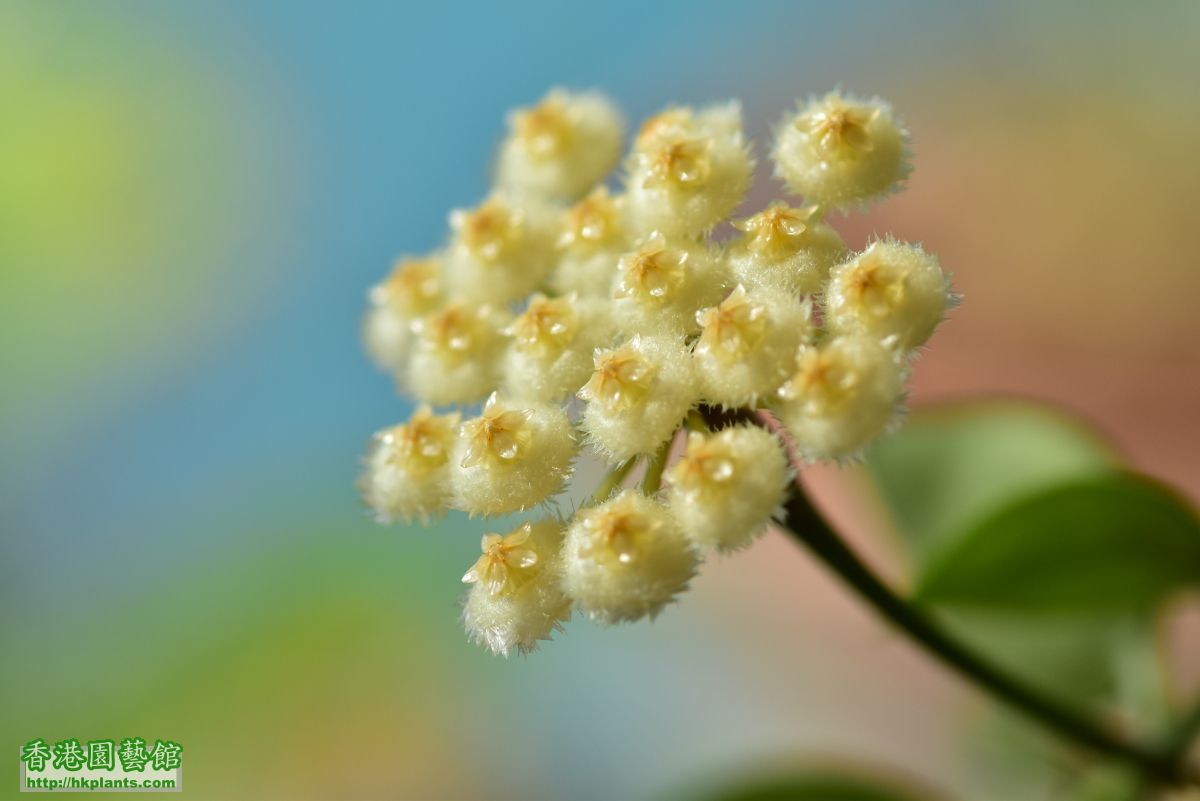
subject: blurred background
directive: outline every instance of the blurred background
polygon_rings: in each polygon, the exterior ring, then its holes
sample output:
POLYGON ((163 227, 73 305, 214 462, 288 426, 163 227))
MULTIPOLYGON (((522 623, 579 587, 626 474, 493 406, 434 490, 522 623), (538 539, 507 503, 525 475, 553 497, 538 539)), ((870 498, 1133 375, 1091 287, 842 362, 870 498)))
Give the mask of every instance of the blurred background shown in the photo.
MULTIPOLYGON (((1192 3, 532 3, 526 4, 17 2, 0 3, 0 552, 2 743, 9 753, 31 738, 168 737, 185 746, 185 791, 198 798, 646 799, 717 784, 798 761, 857 759, 954 796, 978 795, 989 779, 962 740, 990 702, 890 634, 803 553, 775 533, 744 556, 708 563, 692 594, 656 622, 600 631, 580 621, 533 658, 496 659, 469 645, 457 624, 459 576, 475 557, 483 524, 454 515, 430 530, 378 528, 367 520, 353 489, 358 460, 370 431, 404 418, 408 406, 361 355, 357 328, 367 289, 400 253, 429 250, 444 236, 446 211, 479 200, 506 109, 534 101, 553 85, 606 90, 635 120, 668 103, 741 98, 761 158, 771 124, 797 97, 837 86, 890 99, 914 132, 915 174, 906 193, 839 225, 853 247, 886 230, 936 251, 967 299, 916 369, 914 403, 1003 392, 1057 401, 1105 430, 1138 467, 1200 497, 1199 259, 1194 241, 1200 137, 1200 5, 1192 3)), ((868 551, 887 557, 888 537, 857 472, 826 470, 813 475, 819 498, 868 551)), ((753 203, 777 193, 763 167, 753 203)), ((16 759, 2 787, 16 795, 16 759)))

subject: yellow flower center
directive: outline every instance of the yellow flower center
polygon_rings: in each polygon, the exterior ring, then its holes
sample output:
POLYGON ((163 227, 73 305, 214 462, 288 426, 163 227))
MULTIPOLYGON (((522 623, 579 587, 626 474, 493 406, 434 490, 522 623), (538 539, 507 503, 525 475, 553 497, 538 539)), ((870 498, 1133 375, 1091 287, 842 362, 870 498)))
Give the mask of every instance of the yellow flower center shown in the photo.
POLYGON ((616 230, 616 206, 604 188, 599 188, 566 212, 564 229, 557 242, 560 249, 575 246, 598 246, 611 239, 616 230))
POLYGON ((640 129, 636 138, 635 148, 640 151, 647 151, 655 142, 658 138, 670 133, 685 130, 691 123, 691 114, 687 109, 678 108, 666 110, 645 120, 640 129))
POLYGON ((476 312, 461 303, 455 303, 421 321, 421 331, 423 340, 443 357, 452 360, 460 360, 467 357, 475 347, 479 336, 479 322, 476 312))
POLYGON ((573 307, 574 296, 550 299, 536 293, 523 314, 516 319, 506 332, 515 338, 515 346, 522 350, 544 356, 556 355, 569 345, 576 331, 577 315, 573 307))
POLYGON ((469 468, 489 458, 502 463, 511 463, 523 457, 531 442, 533 433, 529 423, 532 414, 532 410, 510 410, 503 407, 493 394, 485 406, 481 416, 464 424, 464 435, 467 442, 467 449, 461 464, 462 468, 469 468))
POLYGON ((649 247, 623 256, 619 263, 621 275, 614 295, 619 298, 631 297, 641 301, 662 301, 678 290, 685 280, 687 255, 686 251, 674 251, 653 243, 649 247))
POLYGON ((648 187, 665 185, 677 188, 688 188, 701 184, 708 178, 711 168, 707 143, 702 140, 674 139, 663 141, 651 155, 648 162, 649 174, 643 184, 648 187))
POLYGON ((726 363, 731 363, 743 357, 759 345, 764 337, 766 325, 766 308, 749 300, 743 285, 739 285, 718 307, 699 310, 695 316, 702 329, 696 348, 698 353, 711 355, 726 363))
POLYGON ((604 562, 616 561, 621 564, 630 564, 635 560, 640 540, 648 534, 654 533, 663 523, 659 520, 648 516, 636 509, 631 502, 619 498, 607 506, 587 513, 585 524, 589 532, 589 542, 580 551, 581 557, 604 562))
POLYGON ((527 523, 505 537, 492 533, 484 535, 481 544, 482 555, 462 577, 464 583, 483 583, 490 595, 495 596, 508 593, 516 589, 534 573, 530 569, 535 567, 539 561, 538 553, 529 546, 532 530, 531 524, 527 523))
POLYGON ((801 131, 808 133, 825 155, 835 157, 852 157, 870 152, 874 147, 868 129, 881 112, 879 108, 863 108, 850 105, 835 96, 825 100, 821 108, 802 117, 796 124, 801 131))
POLYGON ((891 314, 892 310, 903 301, 907 272, 884 260, 877 248, 872 246, 850 270, 845 280, 845 290, 848 300, 854 301, 858 307, 877 317, 882 317, 891 314))
POLYGON ((791 380, 781 388, 780 393, 784 398, 802 401, 806 411, 815 414, 822 414, 832 410, 843 404, 852 394, 859 381, 859 375, 849 368, 838 358, 838 354, 827 348, 805 347, 797 358, 798 370, 791 380))
POLYGON ((441 292, 439 263, 432 259, 408 259, 398 261, 385 281, 372 290, 372 300, 378 304, 388 303, 402 317, 415 317, 432 311, 439 301, 441 292))
POLYGON ((456 211, 451 217, 451 223, 457 233, 459 245, 472 254, 486 261, 496 261, 517 241, 521 224, 520 215, 496 199, 490 199, 473 211, 456 211))
POLYGON ((584 400, 601 403, 610 411, 618 411, 631 408, 648 394, 656 373, 656 367, 630 343, 618 349, 598 354, 595 360, 595 368, 591 377, 577 395, 584 400))
POLYGON ((763 211, 747 219, 734 223, 735 227, 745 232, 744 240, 749 250, 769 256, 780 257, 794 253, 803 245, 804 235, 815 221, 818 210, 816 206, 797 208, 780 203, 775 203, 763 211))
POLYGON ((516 136, 529 153, 537 157, 546 158, 558 155, 568 148, 573 134, 573 125, 567 104, 561 95, 551 94, 536 106, 516 113, 513 118, 513 125, 516 136))
POLYGON ((430 470, 442 466, 447 460, 450 446, 453 441, 458 421, 458 414, 439 417, 432 414, 429 406, 423 406, 414 413, 408 422, 389 429, 383 435, 383 444, 391 449, 388 458, 389 463, 410 470, 430 470))
POLYGON ((689 433, 685 454, 670 469, 668 477, 671 482, 690 496, 723 488, 732 480, 739 464, 727 442, 719 436, 706 436, 698 432, 689 433))

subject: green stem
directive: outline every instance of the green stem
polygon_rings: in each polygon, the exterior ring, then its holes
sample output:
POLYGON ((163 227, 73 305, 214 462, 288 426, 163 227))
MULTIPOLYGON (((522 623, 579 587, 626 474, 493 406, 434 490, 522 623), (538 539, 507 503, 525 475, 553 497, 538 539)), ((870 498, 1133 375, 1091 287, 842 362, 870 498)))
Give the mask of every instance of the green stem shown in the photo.
MULTIPOLYGON (((855 553, 814 507, 798 481, 784 506, 786 514, 783 524, 788 533, 809 549, 879 613, 929 652, 977 685, 1068 739, 1095 752, 1126 762, 1144 775, 1164 784, 1176 784, 1189 778, 1180 758, 1173 754, 1149 749, 1127 742, 1101 727, 1081 713, 1003 671, 952 637, 936 621, 895 593, 855 553)), ((780 434, 778 425, 771 417, 759 416, 759 424, 780 434)))
POLYGON ((590 503, 599 503, 605 501, 622 483, 637 461, 637 457, 631 457, 617 467, 610 470, 592 494, 590 503))
POLYGON ((665 469, 675 437, 673 433, 659 448, 648 462, 642 484, 642 493, 647 496, 655 494, 660 488, 663 473, 665 469))

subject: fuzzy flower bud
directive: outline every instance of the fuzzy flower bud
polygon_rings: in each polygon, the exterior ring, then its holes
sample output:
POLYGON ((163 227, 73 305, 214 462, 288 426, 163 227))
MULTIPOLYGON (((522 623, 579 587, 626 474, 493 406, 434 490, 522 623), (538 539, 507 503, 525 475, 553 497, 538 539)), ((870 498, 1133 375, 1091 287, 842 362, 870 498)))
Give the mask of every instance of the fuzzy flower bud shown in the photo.
POLYGON ((733 102, 694 112, 688 108, 669 109, 650 119, 642 127, 627 165, 627 178, 630 218, 642 233, 658 230, 673 236, 693 237, 703 233, 730 214, 741 202, 748 190, 753 171, 753 161, 743 134, 740 104, 733 102))
POLYGON ((890 239, 875 242, 862 253, 834 269, 825 296, 825 321, 834 332, 864 334, 881 339, 888 346, 908 351, 925 343, 942 319, 953 298, 948 281, 935 256, 926 253, 918 246, 905 244, 890 239))
POLYGON ((407 371, 404 383, 407 389, 423 401, 436 405, 479 402, 495 389, 500 381, 499 372, 506 341, 503 331, 509 321, 508 316, 488 305, 473 307, 456 301, 413 324, 417 339, 407 371))
POLYGON ((563 552, 563 586, 567 593, 594 620, 610 624, 658 614, 665 605, 686 589, 696 570, 698 559, 682 530, 664 507, 632 490, 625 490, 614 499, 580 512, 568 530, 563 552))
POLYGON ((697 331, 696 313, 698 309, 717 303, 724 294, 726 284, 723 266, 704 244, 680 240, 669 242, 661 232, 652 232, 637 249, 622 256, 618 264, 613 293, 613 313, 619 329, 627 333, 652 333, 687 335, 697 331))
POLYGON ((412 325, 414 320, 437 309, 444 301, 441 283, 441 263, 439 255, 418 259, 404 258, 397 260, 387 278, 373 287, 368 294, 369 306, 363 325, 363 339, 368 354, 377 367, 391 373, 402 371, 408 363, 413 342, 412 325))
POLYGON ((777 130, 773 155, 777 175, 783 179, 790 190, 812 202, 842 208, 865 202, 893 191, 907 176, 910 170, 906 154, 907 132, 894 117, 890 106, 881 100, 862 101, 833 92, 820 99, 812 99, 796 113, 784 117, 777 130))
POLYGON ((810 304, 782 291, 747 290, 740 285, 717 306, 699 311, 696 316, 702 330, 692 353, 705 401, 727 407, 756 406, 760 398, 769 397, 792 372, 792 363, 797 347, 811 338, 810 304))
POLYGON ((780 417, 793 436, 800 452, 809 460, 839 459, 853 456, 897 419, 903 398, 906 369, 894 352, 875 339, 858 334, 832 337, 817 346, 804 346, 797 352, 797 372, 780 390, 780 417))
POLYGON ((483 537, 480 557, 462 578, 463 582, 472 586, 464 603, 463 622, 471 640, 498 655, 507 655, 513 651, 525 654, 535 649, 540 640, 547 640, 570 617, 572 601, 562 590, 560 580, 563 527, 551 519, 532 523, 527 522, 506 536, 488 534, 483 537))
POLYGON ((618 348, 596 352, 592 376, 577 395, 587 403, 582 416, 582 425, 592 446, 610 462, 617 463, 636 455, 652 453, 671 436, 697 399, 697 392, 694 386, 692 361, 683 346, 672 337, 635 337, 618 348))
POLYGON ((497 165, 497 183, 500 188, 515 195, 570 202, 579 197, 614 168, 619 161, 624 133, 624 125, 619 113, 607 98, 594 92, 572 93, 555 88, 534 107, 514 111, 509 117, 510 134, 501 145, 497 165))
POLYGON ((557 242, 559 261, 549 280, 553 288, 562 295, 573 291, 583 297, 610 298, 618 259, 631 245, 629 234, 623 219, 623 198, 610 196, 606 188, 599 187, 565 213, 557 242))
POLYGON ((570 473, 571 462, 576 452, 576 443, 566 414, 561 409, 537 405, 528 407, 512 406, 502 401, 493 392, 479 417, 465 421, 461 426, 454 452, 451 479, 456 507, 473 515, 499 515, 522 510, 542 502, 562 489, 570 473))
POLYGON ((449 455, 455 443, 459 421, 459 413, 435 416, 427 405, 416 411, 406 423, 379 431, 373 437, 359 485, 364 502, 373 510, 376 520, 381 523, 423 521, 442 513, 449 507, 450 496, 449 455))
POLYGON ((793 295, 818 293, 827 279, 831 267, 845 258, 848 249, 836 230, 821 219, 817 207, 793 207, 781 202, 774 202, 764 210, 746 219, 732 224, 744 233, 730 242, 726 250, 727 265, 734 278, 748 286, 782 291, 793 295))
POLYGON ((513 399, 547 403, 559 401, 577 391, 592 373, 594 351, 611 343, 614 331, 608 304, 596 299, 580 299, 574 294, 556 298, 535 294, 526 309, 505 331, 513 338, 506 356, 504 372, 506 394, 513 399))
POLYGON ((786 457, 778 440, 769 431, 753 426, 738 426, 725 429, 715 434, 689 433, 685 453, 668 471, 670 510, 690 539, 702 549, 724 551, 734 550, 748 545, 764 531, 772 515, 784 500, 791 477, 786 457))
POLYGON ((556 214, 552 208, 533 201, 516 202, 499 194, 494 194, 475 210, 455 210, 450 216, 453 237, 446 263, 447 277, 457 296, 469 302, 502 304, 524 296, 537 287, 553 267, 555 258, 556 214))

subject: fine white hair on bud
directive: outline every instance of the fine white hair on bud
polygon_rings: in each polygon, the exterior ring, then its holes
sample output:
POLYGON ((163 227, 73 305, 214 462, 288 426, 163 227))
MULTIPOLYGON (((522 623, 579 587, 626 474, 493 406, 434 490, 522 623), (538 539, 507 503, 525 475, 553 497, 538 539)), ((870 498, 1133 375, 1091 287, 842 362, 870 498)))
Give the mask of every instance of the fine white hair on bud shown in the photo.
POLYGON ((397 260, 388 276, 380 283, 372 287, 368 294, 369 305, 363 323, 363 340, 368 355, 379 369, 395 374, 401 372, 408 363, 414 338, 411 328, 414 320, 435 310, 444 302, 441 274, 441 257, 437 254, 422 258, 402 258, 397 260))
POLYGON ((609 624, 657 615, 665 605, 686 589, 697 568, 698 558, 684 532, 664 507, 632 490, 625 490, 613 499, 579 512, 567 532, 563 550, 563 586, 567 594, 594 620, 609 624))
POLYGON ((689 538, 703 550, 729 551, 747 546, 763 533, 774 512, 784 500, 791 478, 786 456, 778 439, 770 432, 754 426, 735 426, 713 434, 689 432, 685 453, 668 471, 670 510, 689 538))
POLYGON ((887 239, 872 243, 865 251, 834 269, 824 297, 826 325, 834 332, 865 334, 879 339, 885 344, 903 350, 911 350, 925 343, 943 318, 952 298, 948 279, 943 272, 936 257, 925 252, 921 247, 887 239))
POLYGON ((895 190, 910 172, 906 150, 908 133, 894 116, 890 105, 878 99, 864 101, 832 91, 820 99, 811 99, 796 112, 785 116, 777 128, 773 156, 777 176, 783 179, 789 190, 811 202, 841 208, 862 204, 895 190))
POLYGON ((562 524, 552 518, 525 523, 507 535, 486 534, 481 543, 482 554, 462 578, 470 587, 463 608, 463 622, 470 640, 494 653, 506 656, 514 651, 525 655, 535 649, 540 641, 547 640, 570 617, 572 601, 561 588, 561 556, 564 533, 562 524))
POLYGON ((793 372, 793 357, 798 347, 812 338, 810 303, 778 290, 747 290, 740 284, 719 305, 696 312, 701 333, 694 346, 693 357, 704 399, 711 404, 733 408, 757 405, 760 399, 769 397, 793 372))
POLYGON ((561 89, 553 89, 535 106, 514 111, 509 116, 509 134, 500 147, 496 169, 497 186, 517 196, 526 196, 557 201, 572 201, 584 194, 614 168, 619 161, 624 137, 624 124, 619 112, 607 98, 596 92, 571 93, 561 89))
POLYGON ((642 233, 658 230, 673 236, 694 237, 707 231, 734 211, 744 198, 752 178, 754 163, 744 136, 740 104, 731 102, 695 111, 687 107, 670 108, 647 121, 641 128, 626 166, 626 181, 631 223, 642 233))
POLYGON ((475 306, 456 301, 413 323, 417 338, 402 384, 410 392, 422 401, 436 405, 478 403, 499 385, 503 352, 508 342, 503 332, 510 320, 509 315, 489 305, 475 306))
POLYGON ((428 406, 421 406, 411 417, 408 422, 378 431, 372 438, 359 484, 363 499, 379 523, 425 521, 446 511, 451 498, 449 464, 449 457, 457 437, 459 413, 435 416, 428 406))
POLYGON ((560 408, 538 405, 516 405, 503 401, 494 392, 484 406, 480 416, 462 423, 452 457, 451 478, 455 507, 474 515, 499 515, 523 510, 543 502, 561 490, 570 474, 577 447, 569 419, 560 408))
POLYGON ((593 374, 577 395, 586 402, 581 421, 589 442, 597 452, 612 463, 622 462, 636 455, 651 454, 672 435, 698 398, 692 361, 682 343, 671 337, 635 337, 619 347, 595 352, 593 374))
POLYGON ((445 265, 448 282, 458 297, 468 302, 501 304, 523 297, 538 286, 554 266, 557 226, 557 213, 552 206, 528 199, 517 200, 499 193, 494 193, 474 210, 454 210, 450 216, 452 239, 445 265))
POLYGON ((574 292, 583 297, 610 299, 618 258, 631 247, 632 242, 623 217, 624 197, 611 197, 606 187, 600 186, 564 213, 557 243, 559 261, 549 279, 552 289, 563 294, 574 292))
POLYGON ((613 313, 619 329, 627 333, 648 333, 685 336, 697 332, 696 313, 699 309, 716 303, 724 294, 727 283, 722 262, 703 244, 681 239, 670 241, 661 232, 655 231, 645 238, 640 247, 620 257, 613 286, 613 313))
POLYGON ((793 207, 781 202, 773 202, 764 210, 748 218, 732 224, 743 233, 729 242, 725 251, 728 268, 734 279, 752 287, 777 290, 793 294, 811 295, 819 292, 827 279, 831 268, 846 257, 848 250, 838 232, 822 219, 818 206, 793 207))
POLYGON ((512 339, 505 358, 504 373, 505 394, 512 399, 546 403, 557 402, 576 392, 592 374, 594 349, 610 345, 615 332, 608 303, 592 298, 580 298, 573 294, 552 298, 539 294, 534 295, 526 308, 506 330, 512 339))
POLYGON ((780 418, 790 431, 801 454, 810 461, 851 458, 895 421, 902 409, 907 368, 894 351, 886 347, 877 339, 860 335, 842 335, 830 338, 815 346, 802 346, 797 354, 795 375, 780 388, 780 418))

